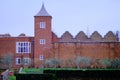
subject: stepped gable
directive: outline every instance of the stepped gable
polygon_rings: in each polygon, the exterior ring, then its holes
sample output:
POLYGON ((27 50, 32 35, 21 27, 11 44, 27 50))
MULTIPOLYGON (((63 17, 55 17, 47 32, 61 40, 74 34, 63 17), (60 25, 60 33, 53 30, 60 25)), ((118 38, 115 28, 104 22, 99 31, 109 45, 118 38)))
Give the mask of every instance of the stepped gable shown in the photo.
POLYGON ((58 40, 59 40, 57 35, 53 32, 52 33, 52 42, 55 43, 53 42, 58 42, 58 40))
POLYGON ((95 33, 94 31, 90 37, 91 41, 100 42, 102 41, 102 37, 96 30, 95 33))
POLYGON ((88 38, 86 34, 82 31, 81 31, 75 36, 76 42, 80 42, 87 41, 88 38))
POLYGON ((107 42, 116 42, 117 40, 117 36, 111 31, 109 31, 104 37, 104 41, 107 42))
POLYGON ((73 36, 67 31, 61 36, 59 43, 60 42, 74 42, 73 36))

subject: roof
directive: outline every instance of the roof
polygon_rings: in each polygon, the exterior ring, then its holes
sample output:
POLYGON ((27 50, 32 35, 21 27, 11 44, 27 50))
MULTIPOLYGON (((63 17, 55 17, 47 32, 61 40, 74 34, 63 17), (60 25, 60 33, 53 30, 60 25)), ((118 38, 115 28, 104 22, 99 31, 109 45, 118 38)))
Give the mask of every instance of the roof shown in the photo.
POLYGON ((44 6, 44 4, 42 4, 42 8, 41 9, 35 16, 51 16, 47 11, 44 6))

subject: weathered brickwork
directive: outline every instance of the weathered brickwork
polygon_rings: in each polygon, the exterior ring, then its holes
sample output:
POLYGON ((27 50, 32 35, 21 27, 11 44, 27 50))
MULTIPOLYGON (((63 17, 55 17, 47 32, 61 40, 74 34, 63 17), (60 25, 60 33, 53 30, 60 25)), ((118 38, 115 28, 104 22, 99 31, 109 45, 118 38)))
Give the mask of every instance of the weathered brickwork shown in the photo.
MULTIPOLYGON (((7 54, 10 53, 14 54, 14 67, 19 67, 22 65, 17 65, 16 62, 16 58, 26 57, 31 59, 31 62, 34 67, 42 67, 42 66, 47 59, 56 58, 58 58, 65 62, 68 62, 74 60, 77 56, 86 57, 93 59, 102 59, 106 58, 113 59, 117 57, 119 57, 120 59, 120 43, 118 39, 118 35, 110 31, 103 37, 96 31, 91 34, 89 38, 83 31, 80 31, 74 38, 67 30, 61 37, 57 37, 57 35, 53 32, 52 31, 52 16, 49 15, 45 9, 44 5, 43 5, 40 11, 37 15, 34 16, 34 37, 28 37, 24 34, 21 34, 17 37, 13 37, 9 35, 11 34, 1 34, 0 37, 0 58, 3 54, 7 54), (30 50, 31 50, 29 54, 18 54, 16 51, 16 42, 29 42, 31 43, 30 50), (40 22, 44 22, 46 23, 41 26, 45 25, 45 28, 40 28, 40 22), (40 43, 40 39, 43 39, 42 44, 40 43)), ((69 63, 67 64, 63 63, 64 66, 68 66, 70 65, 69 63)), ((28 66, 30 65, 25 65, 28 66)))
POLYGON ((8 53, 15 53, 15 45, 14 47, 15 43, 15 39, 13 38, 0 38, 0 55, 8 53))
POLYGON ((119 46, 120 48, 120 43, 116 42, 85 42, 71 43, 67 42, 69 43, 65 42, 67 43, 54 43, 52 48, 51 50, 47 50, 47 51, 43 53, 48 54, 50 55, 46 55, 47 57, 45 58, 58 58, 62 60, 67 60, 65 59, 71 60, 75 59, 77 56, 88 57, 88 58, 97 59, 102 59, 107 58, 112 59, 118 57, 120 57, 120 51, 119 46))
POLYGON ((83 31, 81 31, 76 35, 75 40, 76 38, 76 42, 83 42, 87 41, 88 37, 86 35, 83 31))
POLYGON ((102 36, 96 31, 90 36, 91 40, 91 41, 95 41, 99 42, 103 41, 102 38, 102 36))
POLYGON ((104 37, 104 41, 107 42, 113 42, 117 41, 117 37, 114 35, 112 31, 109 31, 104 37))
POLYGON ((36 64, 37 62, 39 66, 41 64, 40 57, 41 56, 45 54, 43 53, 45 50, 45 49, 50 47, 52 42, 52 38, 51 23, 51 18, 53 17, 49 16, 45 17, 41 16, 35 16, 35 27, 34 25, 35 29, 35 43, 34 48, 35 46, 34 50, 35 48, 34 53, 34 60, 36 64), (45 28, 40 28, 40 22, 45 22, 45 28), (40 39, 44 39, 45 40, 45 44, 40 44, 40 39))
POLYGON ((25 37, 20 36, 16 37, 9 37, 3 36, 5 37, 1 37, 0 40, 0 57, 4 55, 5 54, 13 54, 14 56, 14 62, 13 67, 20 67, 20 65, 16 65, 16 58, 21 58, 23 54, 23 57, 27 58, 31 58, 32 60, 33 56, 33 51, 34 47, 33 49, 33 44, 32 44, 34 40, 34 38, 33 37, 29 37, 23 36, 25 37), (31 49, 29 50, 31 50, 29 54, 25 54, 19 53, 16 52, 16 42, 30 42, 31 44, 31 49))
POLYGON ((74 42, 73 36, 67 31, 61 36, 61 37, 59 41, 60 42, 74 42))

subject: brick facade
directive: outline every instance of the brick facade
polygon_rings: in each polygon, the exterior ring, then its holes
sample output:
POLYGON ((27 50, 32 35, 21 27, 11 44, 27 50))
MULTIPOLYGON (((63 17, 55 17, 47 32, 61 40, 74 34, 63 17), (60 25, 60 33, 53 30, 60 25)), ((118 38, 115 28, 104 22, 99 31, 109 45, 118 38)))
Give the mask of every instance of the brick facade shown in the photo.
MULTIPOLYGON (((14 54, 14 65, 15 67, 19 67, 22 65, 17 65, 16 62, 16 58, 26 57, 30 58, 32 62, 30 63, 36 67, 41 67, 42 64, 48 59, 54 58, 58 58, 64 61, 68 60, 72 60, 76 58, 78 56, 89 57, 87 58, 98 59, 108 58, 112 59, 117 57, 120 58, 120 43, 118 39, 118 36, 111 31, 110 31, 103 37, 96 31, 92 33, 90 37, 89 37, 82 31, 80 31, 74 38, 67 30, 61 37, 57 37, 57 35, 51 30, 52 26, 52 16, 49 15, 45 10, 44 6, 42 6, 42 8, 38 14, 34 16, 34 37, 29 37, 24 35, 26 34, 21 34, 17 37, 13 37, 8 34, 1 34, 0 37, 0 56, 4 55, 2 54, 6 54, 10 53, 14 54), (31 43, 30 47, 31 49, 30 53, 26 54, 18 54, 16 51, 16 42, 29 42, 31 43), (40 22, 45 22, 45 28, 40 28, 40 22), (40 44, 40 39, 44 39, 45 40, 44 44, 40 44), (43 57, 43 60, 40 59, 40 56, 43 57)), ((28 66, 30 65, 25 65, 28 66)))
POLYGON ((51 18, 53 17, 49 16, 45 17, 41 16, 35 16, 35 27, 34 25, 35 29, 35 40, 34 38, 35 43, 34 48, 35 48, 34 53, 34 62, 38 64, 36 65, 40 65, 42 62, 40 60, 40 56, 44 55, 44 53, 42 52, 44 52, 46 48, 50 48, 51 47, 52 39, 51 23, 51 18), (45 22, 45 26, 46 24, 45 28, 40 28, 40 22, 45 22), (40 39, 44 39, 45 40, 45 44, 40 44, 40 39))
POLYGON ((19 67, 22 65, 16 65, 16 58, 21 58, 23 54, 23 57, 28 58, 33 58, 34 57, 33 54, 33 48, 34 50, 33 46, 35 45, 32 44, 34 40, 34 38, 33 37, 21 36, 21 35, 17 37, 10 37, 12 36, 6 37, 4 34, 4 37, 0 37, 0 57, 4 55, 5 54, 13 54, 14 56, 14 62, 13 67, 16 67, 14 66, 19 67), (16 51, 16 43, 19 42, 30 42, 31 43, 31 47, 30 52, 29 54, 25 53, 26 54, 18 53, 16 51))

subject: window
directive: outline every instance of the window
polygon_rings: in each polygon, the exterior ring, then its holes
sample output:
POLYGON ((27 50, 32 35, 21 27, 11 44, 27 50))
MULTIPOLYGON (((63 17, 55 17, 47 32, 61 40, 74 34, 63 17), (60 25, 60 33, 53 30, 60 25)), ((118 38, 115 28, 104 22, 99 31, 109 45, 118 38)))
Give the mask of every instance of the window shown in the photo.
POLYGON ((46 27, 46 23, 44 22, 40 22, 40 28, 45 28, 46 27))
POLYGON ((40 44, 45 44, 46 42, 46 40, 44 39, 40 39, 40 44))
POLYGON ((21 64, 21 58, 16 58, 16 64, 19 65, 21 64))
POLYGON ((24 58, 24 63, 25 65, 29 65, 31 61, 31 59, 29 58, 24 58))
POLYGON ((29 42, 16 42, 16 53, 30 53, 31 51, 31 43, 29 42))
POLYGON ((44 55, 40 55, 40 60, 44 60, 44 55))

